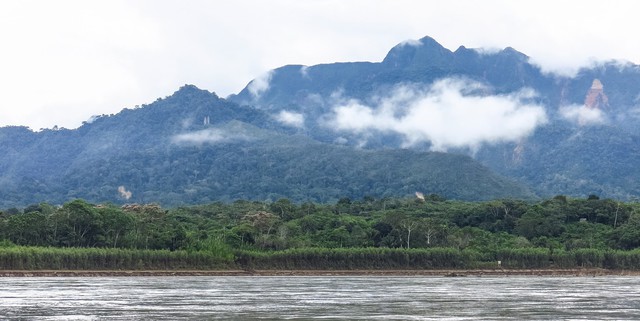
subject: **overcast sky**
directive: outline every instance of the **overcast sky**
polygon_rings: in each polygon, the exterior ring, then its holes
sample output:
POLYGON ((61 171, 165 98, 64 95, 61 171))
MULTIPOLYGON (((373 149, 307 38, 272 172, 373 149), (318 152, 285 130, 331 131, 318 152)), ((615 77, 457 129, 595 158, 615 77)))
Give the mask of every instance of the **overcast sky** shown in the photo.
POLYGON ((569 73, 596 60, 619 59, 640 63, 640 44, 638 40, 640 1, 549 1, 449 0, 445 1, 403 0, 236 0, 232 1, 160 0, 137 1, 7 0, 0 4, 0 125, 26 125, 35 130, 55 126, 74 128, 93 115, 116 113, 124 108, 153 102, 156 98, 170 95, 184 84, 192 84, 225 97, 238 92, 252 79, 284 64, 313 64, 353 61, 381 61, 391 47, 403 41, 431 36, 448 49, 454 50, 461 45, 471 48, 501 49, 510 46, 524 53, 546 70, 569 73))

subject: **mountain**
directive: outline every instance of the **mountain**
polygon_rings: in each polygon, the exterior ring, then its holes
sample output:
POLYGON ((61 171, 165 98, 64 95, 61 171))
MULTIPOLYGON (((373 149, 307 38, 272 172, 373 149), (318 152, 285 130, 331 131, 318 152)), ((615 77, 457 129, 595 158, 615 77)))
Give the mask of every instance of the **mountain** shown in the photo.
POLYGON ((40 202, 59 204, 75 198, 81 198, 92 202, 137 203, 156 203, 169 206, 241 199, 274 201, 280 198, 288 198, 294 201, 336 201, 342 197, 361 198, 366 195, 376 197, 413 195, 417 191, 440 194, 445 197, 469 200, 501 198, 530 198, 535 196, 523 185, 496 174, 468 156, 406 149, 368 150, 319 142, 299 132, 273 114, 248 106, 239 105, 188 84, 170 96, 133 109, 126 109, 117 114, 96 116, 76 129, 47 129, 37 132, 24 127, 0 127, 0 208, 19 207, 40 202))
POLYGON ((336 92, 358 99, 367 99, 373 94, 386 90, 400 83, 417 83, 428 84, 442 78, 462 76, 491 84, 492 91, 499 93, 511 92, 526 86, 551 90, 554 85, 554 79, 544 76, 538 67, 528 63, 528 57, 512 48, 507 48, 494 54, 484 54, 477 50, 468 49, 463 46, 452 52, 442 46, 429 36, 415 42, 402 43, 392 48, 382 62, 376 63, 363 62, 330 64, 311 66, 290 65, 278 68, 269 73, 269 87, 258 95, 252 89, 259 80, 253 80, 237 95, 229 99, 243 105, 254 105, 264 109, 276 110, 286 108, 298 110, 321 109, 320 98, 325 102, 336 92))
POLYGON ((591 194, 628 200, 640 196, 638 162, 640 154, 640 65, 615 61, 601 62, 580 70, 573 76, 545 73, 524 54, 510 47, 497 51, 460 47, 454 51, 449 51, 429 36, 417 41, 404 42, 392 48, 381 62, 336 63, 311 66, 289 65, 273 70, 264 77, 252 81, 239 93, 228 98, 241 105, 250 105, 267 112, 294 114, 305 123, 297 128, 298 132, 319 141, 375 150, 405 148, 421 151, 434 150, 468 155, 501 174, 528 185, 540 196, 563 194, 580 197, 591 194))
POLYGON ((78 197, 92 202, 137 203, 158 203, 168 206, 240 199, 332 202, 342 198, 406 196, 419 192, 464 200, 546 197, 561 194, 583 198, 590 194, 628 200, 640 195, 636 182, 640 180, 640 66, 610 60, 579 70, 573 77, 544 72, 524 54, 512 48, 494 51, 461 47, 451 52, 430 37, 398 44, 379 62, 332 63, 313 66, 287 65, 250 82, 242 91, 225 99, 190 85, 152 103, 114 114, 93 117, 77 129, 54 128, 35 132, 23 126, 0 127, 0 208, 44 202, 59 204, 78 197))

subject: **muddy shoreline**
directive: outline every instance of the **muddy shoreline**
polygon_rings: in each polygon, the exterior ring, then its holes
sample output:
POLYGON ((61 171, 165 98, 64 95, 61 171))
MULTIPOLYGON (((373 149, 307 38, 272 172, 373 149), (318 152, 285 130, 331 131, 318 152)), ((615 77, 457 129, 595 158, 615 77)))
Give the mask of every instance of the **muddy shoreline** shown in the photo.
POLYGON ((157 276, 161 277, 178 276, 410 276, 443 277, 464 277, 501 276, 571 276, 582 277, 605 276, 640 276, 640 271, 630 270, 583 269, 484 269, 480 270, 28 270, 0 270, 0 277, 100 277, 157 276))

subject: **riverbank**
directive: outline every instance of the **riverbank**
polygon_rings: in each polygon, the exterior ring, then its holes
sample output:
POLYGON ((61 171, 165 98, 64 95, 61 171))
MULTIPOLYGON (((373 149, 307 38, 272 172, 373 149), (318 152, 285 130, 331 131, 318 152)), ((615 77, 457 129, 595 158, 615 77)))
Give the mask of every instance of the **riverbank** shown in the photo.
POLYGON ((95 277, 160 276, 164 277, 175 276, 400 276, 451 277, 514 276, 573 276, 582 277, 605 276, 640 276, 640 271, 630 270, 584 269, 483 269, 481 270, 34 270, 30 271, 22 270, 6 270, 0 271, 0 277, 95 277))

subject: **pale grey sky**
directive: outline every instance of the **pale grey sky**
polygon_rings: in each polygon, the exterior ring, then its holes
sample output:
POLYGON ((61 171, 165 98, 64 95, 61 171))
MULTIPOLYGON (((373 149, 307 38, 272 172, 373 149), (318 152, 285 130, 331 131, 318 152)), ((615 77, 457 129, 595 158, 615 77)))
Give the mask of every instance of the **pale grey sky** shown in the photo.
POLYGON ((74 128, 93 115, 115 113, 124 108, 153 102, 157 98, 169 95, 186 83, 214 92, 223 97, 239 91, 252 79, 284 64, 313 64, 352 61, 380 61, 391 47, 403 41, 430 36, 452 51, 461 45, 472 48, 500 49, 510 46, 528 55, 545 70, 569 73, 596 60, 619 59, 640 63, 640 43, 636 35, 640 27, 640 1, 635 1, 463 0, 435 1, 413 0, 248 0, 220 1, 188 0, 56 0, 8 0, 0 2, 0 125, 26 125, 34 129, 58 126, 74 128))

